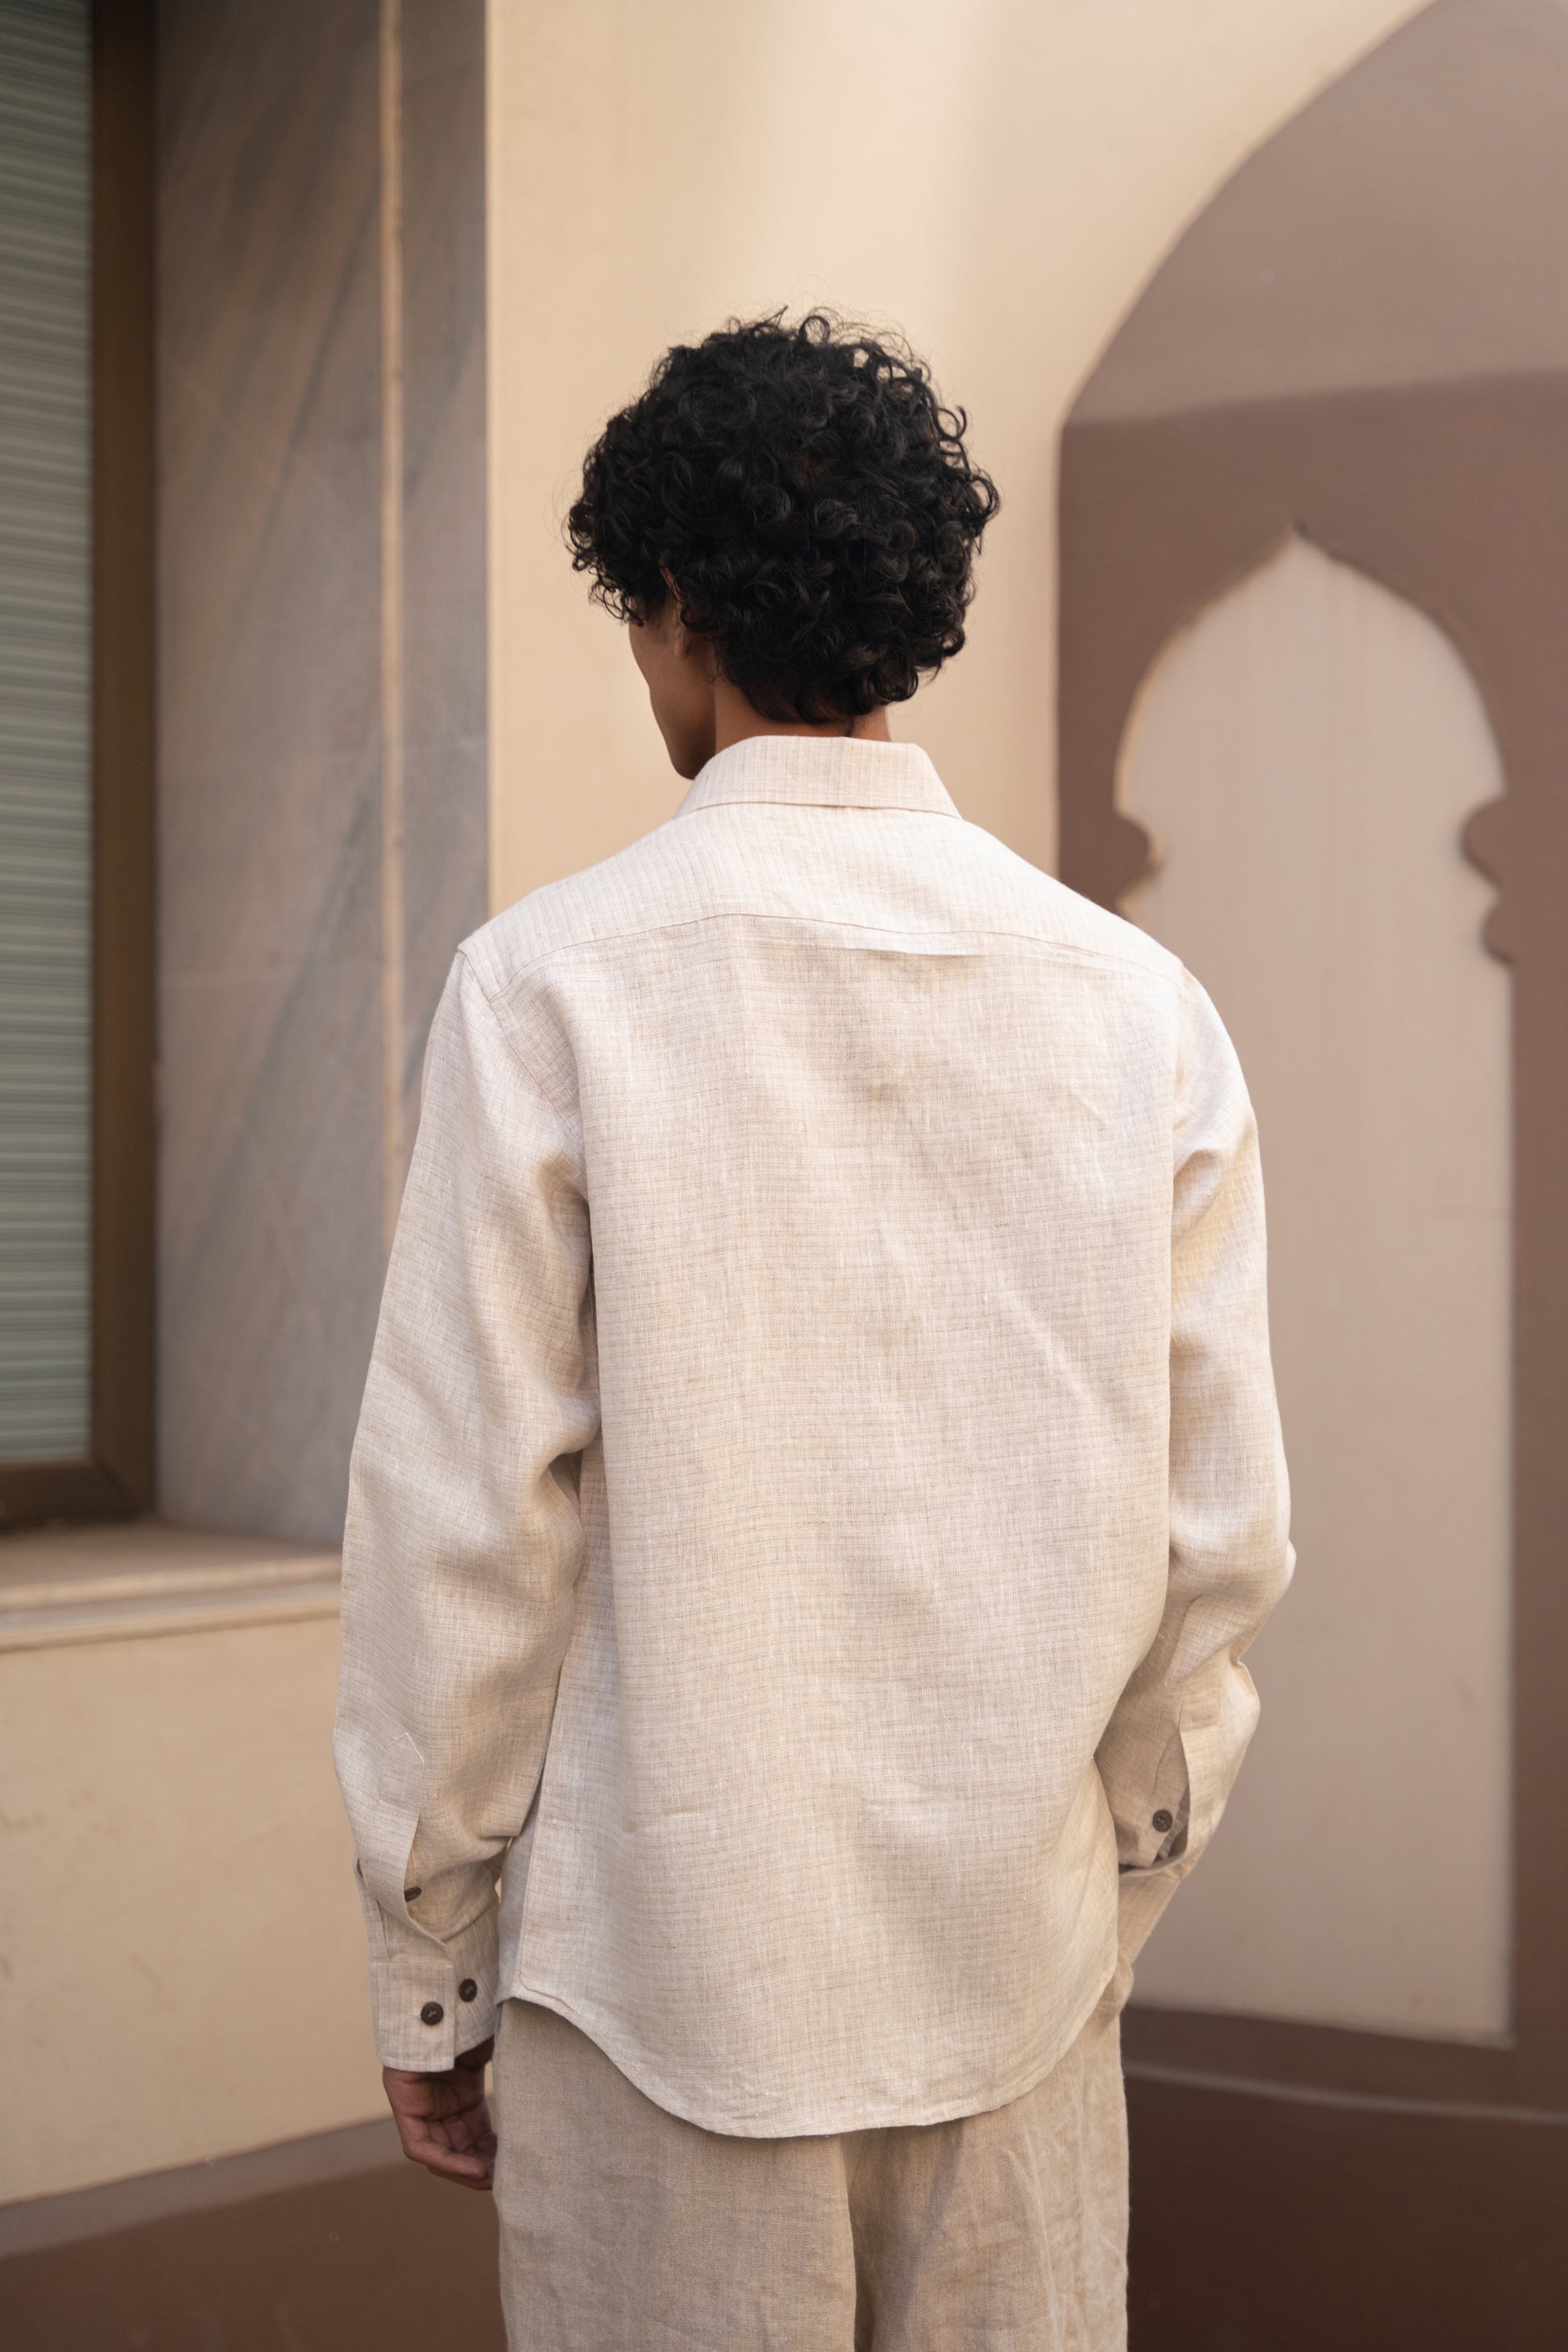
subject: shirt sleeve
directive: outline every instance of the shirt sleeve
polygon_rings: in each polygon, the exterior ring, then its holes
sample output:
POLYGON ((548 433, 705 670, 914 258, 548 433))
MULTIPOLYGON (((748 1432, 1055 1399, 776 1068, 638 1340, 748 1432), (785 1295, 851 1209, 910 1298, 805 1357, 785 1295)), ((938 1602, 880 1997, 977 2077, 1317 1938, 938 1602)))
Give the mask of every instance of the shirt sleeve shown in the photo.
POLYGON ((577 1491, 581 1453, 598 1430, 587 1209, 577 1122, 530 1076, 472 969, 459 953, 431 1031, 419 1132, 391 1258, 353 1459, 343 1563, 343 1652, 334 1757, 357 1847, 356 1873, 367 1926, 374 2032, 384 2064, 438 2070, 493 2032, 497 2011, 497 1874, 508 1845, 524 1823, 542 1768, 584 1547, 577 1491))
POLYGON ((1268 1349, 1264 1213, 1256 1122, 1232 1045, 1204 991, 1187 979, 1174 1132, 1170 1370, 1170 1548, 1166 1604, 1153 1642, 1123 1691, 1097 1756, 1116 1825, 1121 1865, 1121 1946, 1124 1962, 1132 1958, 1215 1830, 1256 1724, 1259 1703, 1241 1657, 1289 1584, 1295 1559, 1288 1539, 1289 1492, 1268 1349))

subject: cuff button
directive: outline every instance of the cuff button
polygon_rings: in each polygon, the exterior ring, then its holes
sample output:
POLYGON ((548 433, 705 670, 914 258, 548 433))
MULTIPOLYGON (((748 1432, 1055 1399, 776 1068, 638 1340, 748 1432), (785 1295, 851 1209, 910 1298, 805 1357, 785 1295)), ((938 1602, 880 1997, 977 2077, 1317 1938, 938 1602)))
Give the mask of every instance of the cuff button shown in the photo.
POLYGON ((422 2022, 427 2026, 433 2027, 440 2024, 444 2018, 444 2009, 440 2003, 433 2000, 426 2003, 419 2012, 422 2022))
POLYGON ((477 1998, 478 1987, 476 1981, 470 1978, 462 1980, 458 1989, 459 1999, 465 2002, 470 2002, 477 1998))
POLYGON ((1173 1826, 1173 1817, 1170 1811, 1163 1808, 1154 1812, 1152 1816, 1152 1826, 1155 1831, 1163 1833, 1170 1831, 1173 1826))

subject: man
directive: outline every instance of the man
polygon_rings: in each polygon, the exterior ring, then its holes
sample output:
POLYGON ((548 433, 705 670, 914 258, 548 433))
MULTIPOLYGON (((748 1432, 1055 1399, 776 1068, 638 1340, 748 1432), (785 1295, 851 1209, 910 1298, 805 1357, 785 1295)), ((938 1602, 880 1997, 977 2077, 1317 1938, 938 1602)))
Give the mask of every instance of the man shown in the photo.
POLYGON ((922 751, 889 740, 886 712, 962 646, 974 553, 997 499, 917 362, 820 317, 755 321, 672 351, 591 452, 569 527, 577 563, 622 620, 686 797, 674 819, 625 854, 511 908, 462 948, 430 1037, 424 1109, 356 1444, 346 1558, 339 1768, 358 1841, 379 2048, 405 2151, 454 2181, 496 2187, 513 2352, 960 2352, 985 2346, 1107 2352, 1123 2343, 1126 2156, 1117 2024, 1130 1959, 1213 1831, 1257 1715, 1241 1654, 1289 1579, 1285 1481, 1267 1348, 1262 1209, 1254 1124, 1236 1058, 1206 997, 1165 950, 963 824, 922 751), (495 2033, 499 2158, 482 2086, 495 2033))

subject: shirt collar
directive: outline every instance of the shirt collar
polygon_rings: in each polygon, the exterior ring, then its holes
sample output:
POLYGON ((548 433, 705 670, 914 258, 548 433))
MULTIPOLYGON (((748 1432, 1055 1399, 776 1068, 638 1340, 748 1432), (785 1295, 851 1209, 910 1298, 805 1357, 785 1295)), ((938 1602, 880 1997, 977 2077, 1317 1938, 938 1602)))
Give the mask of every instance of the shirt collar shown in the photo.
POLYGON ((957 817, 959 814, 926 753, 919 746, 852 738, 816 738, 771 735, 748 738, 715 755, 704 765, 680 804, 678 815, 721 803, 766 803, 900 810, 957 817))

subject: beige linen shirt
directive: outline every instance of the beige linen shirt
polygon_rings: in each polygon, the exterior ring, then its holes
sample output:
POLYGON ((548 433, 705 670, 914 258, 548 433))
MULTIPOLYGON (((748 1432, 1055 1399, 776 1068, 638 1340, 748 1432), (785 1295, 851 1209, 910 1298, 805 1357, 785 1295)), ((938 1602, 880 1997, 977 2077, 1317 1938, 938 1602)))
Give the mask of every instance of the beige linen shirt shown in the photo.
POLYGON ((1254 1121, 1233 1050, 1206 997, 1168 952, 963 823, 923 752, 901 744, 761 737, 711 760, 670 823, 602 866, 536 893, 479 930, 460 950, 430 1039, 423 1110, 354 1454, 345 1559, 339 1769, 356 1835, 383 2060, 436 2069, 489 2032, 507 1994, 557 2010, 663 2108, 731 2135, 801 2135, 932 2121, 1000 2106, 1039 2082, 1079 2032, 1125 1950, 1132 1952, 1214 1829, 1257 1716, 1241 1654, 1288 1581, 1287 1492, 1267 1344, 1263 1216, 1254 1121))

